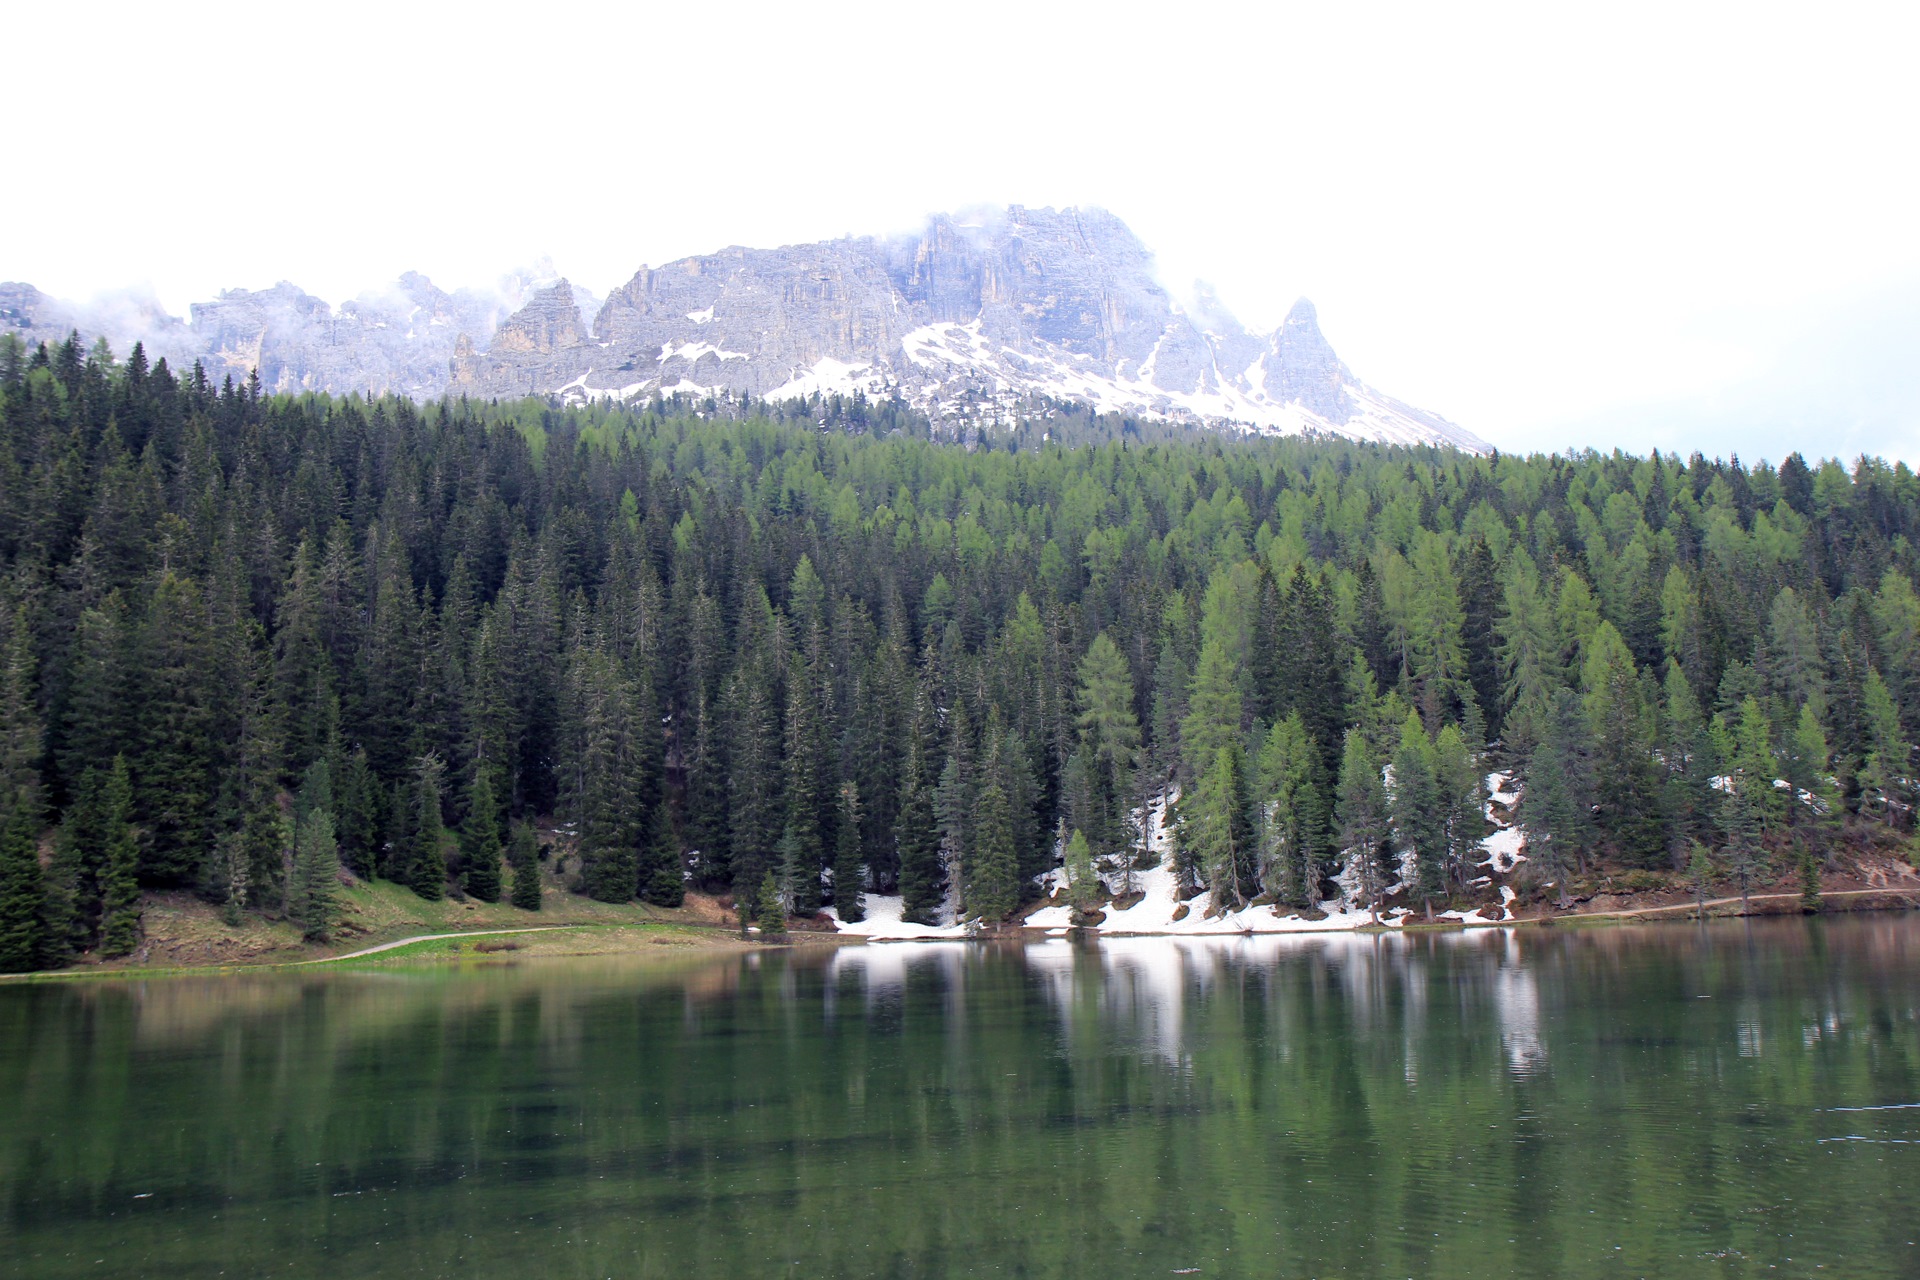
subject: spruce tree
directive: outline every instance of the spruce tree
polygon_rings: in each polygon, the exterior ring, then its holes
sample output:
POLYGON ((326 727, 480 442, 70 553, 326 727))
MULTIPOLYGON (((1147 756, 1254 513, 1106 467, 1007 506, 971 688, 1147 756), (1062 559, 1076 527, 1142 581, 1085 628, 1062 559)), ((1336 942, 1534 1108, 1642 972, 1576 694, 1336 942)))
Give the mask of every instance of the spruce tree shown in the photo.
POLYGON ((1686 868, 1687 881, 1694 894, 1696 906, 1696 918, 1703 917, 1705 901, 1710 890, 1714 871, 1710 850, 1702 843, 1695 841, 1689 844, 1686 868))
POLYGON ((1418 714, 1410 712, 1402 727, 1400 742, 1393 757, 1392 821, 1402 852, 1411 856, 1413 864, 1412 888, 1431 920, 1433 900, 1447 895, 1445 821, 1446 813, 1439 781, 1436 753, 1418 714))
POLYGON ((576 807, 582 888, 589 897, 606 902, 628 902, 636 891, 640 847, 645 834, 637 762, 638 738, 630 687, 605 655, 594 653, 587 658, 582 729, 585 739, 576 807))
POLYGON ((1020 898, 1011 809, 1004 791, 998 783, 990 781, 979 793, 976 818, 969 831, 971 842, 966 868, 966 906, 971 913, 989 923, 1001 921, 1019 905, 1020 898))
POLYGON ((415 761, 407 813, 408 825, 398 879, 425 900, 438 901, 445 897, 446 873, 442 808, 444 765, 437 755, 430 752, 415 761))
POLYGON ((103 842, 101 865, 101 910, 100 947, 105 956, 129 955, 139 944, 142 913, 138 880, 139 852, 137 836, 130 820, 133 803, 133 790, 124 756, 116 756, 102 793, 98 820, 103 842))
POLYGON ((1105 631, 1096 636, 1078 667, 1077 724, 1091 766, 1099 771, 1104 811, 1096 817, 1097 826, 1090 827, 1104 851, 1111 852, 1123 845, 1127 805, 1138 760, 1141 736, 1134 705, 1134 687, 1127 661, 1105 631))
POLYGON ((510 848, 510 859, 513 870, 512 905, 522 910, 539 911, 542 906, 542 881, 537 836, 530 823, 520 822, 513 825, 510 848))
POLYGON ((467 799, 467 812, 462 826, 460 842, 464 861, 463 882, 466 893, 484 902, 498 902, 501 889, 501 843, 497 805, 488 769, 476 766, 467 799))
POLYGON ((762 935, 768 937, 785 937, 787 921, 786 909, 775 874, 770 869, 763 877, 754 906, 754 919, 762 935))
POLYGON ((1906 807, 1909 790, 1907 773, 1912 750, 1904 737, 1895 704, 1887 686, 1878 673, 1870 668, 1865 681, 1862 709, 1866 747, 1858 775, 1862 810, 1891 826, 1897 826, 1906 807))
POLYGON ((1256 770, 1255 807, 1260 825, 1259 885, 1278 900, 1299 907, 1317 908, 1324 871, 1326 812, 1322 793, 1315 781, 1319 752, 1297 707, 1273 726, 1261 748, 1256 770))
POLYGON ((1217 748, 1213 764, 1200 775, 1190 796, 1181 801, 1179 837, 1186 856, 1210 889, 1212 909, 1221 913, 1243 909, 1256 882, 1257 852, 1250 819, 1245 762, 1238 745, 1230 742, 1217 748))
POLYGON ((1801 908, 1804 914, 1813 914, 1820 912, 1823 906, 1819 859, 1812 848, 1806 847, 1801 849, 1798 861, 1801 881, 1801 908))
POLYGON ((901 793, 895 837, 899 857, 903 920, 925 924, 937 924, 946 889, 946 876, 941 857, 941 830, 937 815, 932 755, 935 749, 930 704, 923 689, 918 693, 901 773, 901 793))
POLYGON ((1065 844, 1063 865, 1069 901, 1073 909, 1075 922, 1083 923, 1082 918, 1096 909, 1105 892, 1104 886, 1094 868, 1091 847, 1084 834, 1076 828, 1065 844))
POLYGON ((1487 788, 1481 765, 1460 727, 1451 724, 1443 728, 1434 745, 1435 775, 1439 798, 1440 825, 1446 864, 1444 878, 1463 891, 1470 876, 1474 857, 1490 828, 1486 818, 1487 788))
POLYGON ((1382 852, 1388 831, 1388 808, 1379 768, 1359 727, 1347 730, 1338 790, 1338 817, 1341 840, 1347 851, 1362 895, 1367 901, 1371 916, 1377 921, 1381 894, 1385 886, 1382 852))
POLYGON ((151 597, 140 639, 142 658, 135 681, 138 720, 134 735, 135 756, 129 761, 137 787, 135 808, 146 834, 141 870, 142 882, 160 886, 190 885, 199 878, 201 859, 208 841, 215 782, 211 776, 213 736, 211 683, 204 598, 196 583, 170 572, 162 576, 151 597))
POLYGON ((321 758, 305 770, 295 806, 293 875, 289 890, 290 915, 302 926, 304 940, 323 943, 331 937, 335 908, 335 886, 339 864, 334 811, 335 801, 330 766, 321 758))
POLYGON ((99 770, 89 765, 83 770, 72 801, 63 816, 57 836, 49 886, 51 909, 48 922, 50 943, 54 949, 68 955, 92 948, 98 941, 102 917, 107 837, 103 815, 105 782, 99 770))
POLYGON ((42 911, 45 897, 43 874, 37 848, 37 823, 33 807, 24 797, 14 796, 0 822, 0 972, 26 972, 42 967, 47 947, 42 911))
POLYGON ((1571 906, 1570 878, 1583 867, 1592 838, 1592 793, 1589 743, 1586 719, 1578 697, 1569 689, 1559 689, 1547 709, 1542 738, 1528 762, 1519 813, 1529 858, 1539 873, 1551 878, 1561 907, 1571 906))
POLYGON ((858 789, 855 781, 847 780, 838 788, 838 805, 833 873, 833 895, 836 914, 843 923, 855 923, 865 919, 864 890, 866 872, 862 860, 861 827, 862 816, 858 789))
POLYGON ((666 803, 653 805, 650 829, 639 867, 637 894, 640 899, 652 905, 670 908, 682 906, 685 896, 685 885, 679 839, 666 803))
POLYGON ((823 768, 826 752, 816 699, 801 657, 795 653, 788 663, 785 750, 785 821, 783 836, 791 869, 785 876, 796 916, 812 916, 820 905, 820 873, 826 861, 826 829, 821 818, 830 811, 826 803, 823 768))

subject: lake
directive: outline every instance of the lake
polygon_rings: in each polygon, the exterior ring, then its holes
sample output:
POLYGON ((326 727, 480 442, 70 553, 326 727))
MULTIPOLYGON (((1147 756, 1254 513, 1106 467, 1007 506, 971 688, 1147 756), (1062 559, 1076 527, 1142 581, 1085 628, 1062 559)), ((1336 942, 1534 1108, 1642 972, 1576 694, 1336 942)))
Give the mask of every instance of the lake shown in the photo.
POLYGON ((606 959, 0 986, 0 1271, 13 1278, 213 1275, 363 1277, 1049 1276, 1364 1277, 1916 1276, 1920 1263, 1920 916, 1869 916, 1604 928, 1017 945, 899 944, 645 961, 606 959))

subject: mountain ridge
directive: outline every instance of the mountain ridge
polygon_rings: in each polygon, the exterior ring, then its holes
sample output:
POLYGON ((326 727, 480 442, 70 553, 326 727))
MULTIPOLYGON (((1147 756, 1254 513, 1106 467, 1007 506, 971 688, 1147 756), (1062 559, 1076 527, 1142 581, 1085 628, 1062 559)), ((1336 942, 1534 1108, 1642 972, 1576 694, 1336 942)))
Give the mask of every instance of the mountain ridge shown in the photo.
POLYGON ((201 358, 213 375, 257 369, 267 390, 396 393, 424 399, 453 394, 634 401, 679 394, 779 400, 834 393, 903 400, 940 425, 1011 423, 1042 399, 1194 425, 1232 425, 1268 434, 1325 433, 1401 444, 1440 444, 1484 453, 1487 444, 1447 420, 1379 392, 1353 375, 1321 333, 1313 304, 1301 298, 1272 333, 1249 332, 1204 284, 1184 307, 1157 281, 1152 254, 1117 217, 1103 210, 1012 207, 932 216, 916 234, 838 238, 766 249, 736 246, 640 269, 601 300, 552 273, 518 277, 509 292, 446 292, 418 273, 336 308, 284 281, 267 290, 227 290, 182 321, 153 306, 104 316, 51 299, 28 285, 0 284, 0 323, 35 341, 80 329, 121 343, 150 331, 149 357, 201 358))

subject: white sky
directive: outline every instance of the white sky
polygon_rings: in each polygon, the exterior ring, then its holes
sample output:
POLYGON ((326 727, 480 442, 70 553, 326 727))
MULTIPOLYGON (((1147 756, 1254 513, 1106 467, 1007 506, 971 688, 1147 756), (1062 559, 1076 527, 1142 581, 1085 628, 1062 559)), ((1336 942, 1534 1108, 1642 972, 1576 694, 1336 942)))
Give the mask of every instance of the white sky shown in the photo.
POLYGON ((1920 9, 1891 3, 1311 4, 799 3, 418 5, 388 2, 282 6, 228 3, 24 7, 7 18, 12 183, 0 204, 0 274, 72 299, 143 283, 176 312, 222 287, 264 287, 283 277, 335 302, 417 268, 447 288, 484 283, 543 255, 598 293, 639 267, 736 243, 767 245, 913 227, 926 212, 989 202, 1102 205, 1125 219, 1157 254, 1170 287, 1205 277, 1249 326, 1271 328, 1298 294, 1314 298, 1331 342, 1360 377, 1511 448, 1655 447, 1761 456, 1877 451, 1920 461, 1920 74, 1913 64, 1920 9))

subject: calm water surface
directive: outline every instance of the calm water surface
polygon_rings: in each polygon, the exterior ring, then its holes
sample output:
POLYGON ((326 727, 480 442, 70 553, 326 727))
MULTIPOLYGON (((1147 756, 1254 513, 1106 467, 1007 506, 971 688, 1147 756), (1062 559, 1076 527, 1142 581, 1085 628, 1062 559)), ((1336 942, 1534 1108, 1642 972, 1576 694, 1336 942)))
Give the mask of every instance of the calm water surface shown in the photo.
POLYGON ((0 1272, 9 1276, 574 1277, 826 1276, 1585 1277, 1920 1276, 1920 916, 1390 937, 1112 941, 1096 946, 894 945, 661 964, 564 960, 480 968, 0 986, 0 1272))

